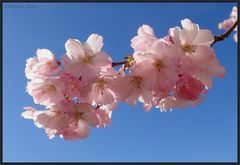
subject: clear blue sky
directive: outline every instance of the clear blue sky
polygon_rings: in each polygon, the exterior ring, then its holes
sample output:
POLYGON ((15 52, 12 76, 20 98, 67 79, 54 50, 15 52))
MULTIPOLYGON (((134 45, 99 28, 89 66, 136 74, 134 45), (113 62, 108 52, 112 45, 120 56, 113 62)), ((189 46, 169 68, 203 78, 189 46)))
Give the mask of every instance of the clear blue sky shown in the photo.
POLYGON ((177 109, 168 113, 162 113, 155 109, 148 113, 143 111, 140 104, 134 108, 122 102, 113 114, 113 122, 111 126, 105 129, 91 129, 90 136, 85 140, 73 141, 65 141, 58 137, 49 140, 43 129, 36 128, 31 120, 26 120, 21 117, 24 106, 33 106, 33 98, 24 91, 27 81, 24 74, 26 59, 35 56, 36 48, 47 48, 54 52, 59 59, 65 52, 64 44, 67 39, 74 38, 84 41, 92 33, 102 34, 104 38, 104 50, 110 54, 114 61, 121 61, 124 55, 133 52, 130 43, 131 38, 136 35, 138 27, 143 24, 147 24, 153 27, 158 37, 166 35, 170 27, 180 26, 180 19, 188 18, 199 24, 201 28, 211 29, 215 35, 222 33, 217 27, 218 23, 228 18, 232 8, 237 3, 57 3, 20 3, 12 5, 4 3, 3 8, 3 161, 30 162, 117 162, 233 162, 237 161, 237 46, 231 35, 227 40, 217 43, 214 48, 221 64, 226 68, 226 76, 222 79, 214 79, 213 88, 209 90, 204 102, 195 108, 190 107, 183 109, 177 109))

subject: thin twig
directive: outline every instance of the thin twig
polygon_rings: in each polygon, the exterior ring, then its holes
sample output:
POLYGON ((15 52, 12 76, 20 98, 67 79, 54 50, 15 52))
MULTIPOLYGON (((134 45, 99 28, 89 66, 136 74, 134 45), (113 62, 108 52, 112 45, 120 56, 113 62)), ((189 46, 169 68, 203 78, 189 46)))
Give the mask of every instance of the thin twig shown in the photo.
POLYGON ((209 46, 211 46, 216 43, 216 42, 221 41, 228 37, 235 28, 239 23, 239 20, 238 20, 233 24, 234 25, 230 28, 224 33, 218 36, 215 36, 214 38, 214 42, 209 46))
POLYGON ((127 61, 123 61, 121 62, 112 62, 112 67, 113 67, 125 64, 127 63, 127 61))

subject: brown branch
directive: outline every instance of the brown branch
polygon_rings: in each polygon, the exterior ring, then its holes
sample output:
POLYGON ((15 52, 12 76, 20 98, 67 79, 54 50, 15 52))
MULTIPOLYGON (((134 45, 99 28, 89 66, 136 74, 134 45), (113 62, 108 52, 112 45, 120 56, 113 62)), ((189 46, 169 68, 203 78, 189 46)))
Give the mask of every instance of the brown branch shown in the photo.
POLYGON ((126 61, 116 62, 112 62, 112 67, 115 67, 120 65, 124 65, 124 67, 125 69, 131 66, 131 61, 133 60, 133 56, 131 55, 127 55, 123 57, 127 60, 126 61))
POLYGON ((129 61, 123 61, 121 62, 112 62, 112 67, 114 67, 125 64, 129 61))
POLYGON ((219 41, 221 41, 228 37, 235 28, 239 23, 239 20, 238 20, 233 24, 234 25, 230 28, 224 33, 218 36, 214 36, 214 42, 209 46, 214 46, 212 45, 219 41))

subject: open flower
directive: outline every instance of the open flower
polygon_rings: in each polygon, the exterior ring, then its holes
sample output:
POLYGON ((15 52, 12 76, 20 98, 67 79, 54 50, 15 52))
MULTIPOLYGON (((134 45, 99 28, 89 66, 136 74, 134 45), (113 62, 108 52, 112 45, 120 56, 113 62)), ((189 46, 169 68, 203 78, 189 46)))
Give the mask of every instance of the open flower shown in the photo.
POLYGON ((153 94, 152 90, 149 90, 147 85, 145 81, 143 81, 143 78, 138 76, 136 76, 133 74, 129 75, 127 75, 122 77, 119 79, 121 82, 122 86, 119 90, 118 93, 119 91, 120 100, 126 102, 131 105, 134 105, 139 101, 143 103, 143 106, 146 111, 148 111, 151 109, 153 94))
POLYGON ((180 27, 170 28, 169 33, 169 34, 172 38, 175 45, 180 45, 182 50, 186 53, 190 53, 188 54, 194 53, 196 46, 201 45, 210 46, 214 40, 214 37, 211 31, 206 29, 199 29, 199 28, 198 24, 196 24, 192 23, 190 19, 185 19, 181 21, 181 22, 183 29, 180 29, 180 27))
POLYGON ((37 127, 46 129, 46 133, 47 133, 49 138, 52 139, 55 135, 59 135, 65 128, 67 128, 69 120, 69 117, 65 115, 59 111, 54 110, 36 110, 35 108, 31 107, 24 107, 25 110, 27 110, 20 115, 26 119, 32 119, 37 127))
POLYGON ((59 77, 46 77, 42 78, 36 78, 27 83, 27 92, 33 97, 35 104, 40 104, 49 107, 58 103, 62 100, 64 99, 64 91, 65 87, 63 83, 60 80, 59 82, 59 77))
POLYGON ((203 29, 199 29, 199 25, 192 23, 190 19, 185 19, 181 21, 183 28, 182 30, 178 27, 172 28, 168 31, 173 41, 173 47, 179 51, 179 55, 180 63, 179 62, 180 70, 180 74, 186 74, 194 76, 202 82, 209 88, 211 87, 212 83, 212 77, 223 77, 225 73, 225 68, 220 65, 218 60, 213 50, 210 46, 214 40, 214 36, 212 34, 210 30, 203 29))
POLYGON ((133 55, 134 59, 137 63, 131 67, 131 73, 135 75, 136 76, 142 77, 146 84, 147 88, 153 90, 154 94, 157 95, 162 91, 168 91, 172 90, 175 83, 178 77, 178 59, 177 52, 165 43, 166 42, 159 41, 151 45, 151 47, 147 53, 134 53, 133 55), (151 75, 151 78, 149 78, 149 75, 151 75))
POLYGON ((61 60, 64 65, 64 69, 75 76, 80 77, 85 82, 86 82, 95 78, 96 78, 99 73, 101 68, 106 66, 111 65, 112 61, 110 57, 105 53, 101 51, 101 49, 103 45, 103 40, 102 36, 95 34, 91 34, 88 38, 85 44, 82 43, 78 40, 74 39, 70 39, 65 43, 65 47, 67 52, 66 55, 62 56, 61 60))
POLYGON ((84 103, 78 103, 70 102, 71 101, 67 102, 61 106, 61 111, 63 111, 67 116, 71 118, 69 122, 69 123, 68 127, 63 130, 61 135, 64 139, 69 140, 76 140, 80 138, 83 139, 87 137, 89 133, 89 128, 90 126, 94 127, 98 127, 99 123, 99 119, 96 113, 96 112, 90 104, 84 103))
POLYGON ((27 59, 26 67, 25 70, 25 74, 28 79, 31 79, 42 76, 50 76, 55 73, 57 73, 60 69, 59 64, 55 58, 54 54, 49 50, 47 49, 37 49, 36 53, 37 55, 37 57, 27 59))
POLYGON ((90 82, 84 85, 81 91, 81 99, 85 102, 87 102, 91 104, 104 105, 111 104, 115 102, 117 100, 118 96, 118 89, 119 89, 121 85, 119 81, 118 80, 119 75, 118 74, 113 68, 109 68, 105 70, 100 73, 102 74, 90 82))
POLYGON ((64 92, 65 96, 72 98, 76 98, 74 97, 80 98, 80 92, 82 87, 82 83, 80 79, 75 76, 71 75, 70 73, 62 72, 59 75, 60 79, 58 80, 61 81, 64 85, 65 87, 64 92))

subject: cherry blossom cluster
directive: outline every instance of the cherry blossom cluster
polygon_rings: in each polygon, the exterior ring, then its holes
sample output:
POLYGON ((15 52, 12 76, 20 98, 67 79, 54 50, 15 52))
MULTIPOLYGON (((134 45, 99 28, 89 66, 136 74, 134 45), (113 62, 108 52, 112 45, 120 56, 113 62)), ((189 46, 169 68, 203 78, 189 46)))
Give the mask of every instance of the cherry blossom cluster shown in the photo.
MULTIPOLYGON (((218 24, 218 28, 221 29, 225 29, 227 30, 232 27, 234 23, 238 20, 238 14, 237 10, 238 11, 236 6, 235 5, 232 9, 230 16, 230 18, 226 20, 225 20, 222 22, 218 24)), ((237 30, 237 26, 234 30, 235 32, 236 30, 236 32, 233 37, 236 42, 237 42, 238 38, 237 30)))
POLYGON ((86 42, 82 42, 76 39, 70 39, 66 41, 65 46, 66 52, 59 61, 50 50, 44 49, 37 49, 36 56, 27 60, 25 71, 26 76, 29 80, 27 84, 26 91, 33 97, 34 103, 45 106, 45 110, 37 110, 32 107, 26 107, 22 115, 25 119, 32 119, 37 127, 44 128, 47 134, 50 139, 57 135, 67 140, 83 139, 87 137, 89 133, 90 127, 103 128, 111 124, 111 115, 114 109, 116 109, 118 102, 125 102, 131 105, 136 105, 138 101, 142 103, 144 111, 149 111, 153 108, 159 108, 161 112, 171 110, 174 108, 182 108, 189 105, 196 105, 201 102, 203 96, 212 85, 212 78, 217 77, 223 78, 226 70, 220 65, 213 49, 209 46, 214 42, 214 37, 210 30, 199 28, 198 24, 193 23, 188 19, 181 20, 182 28, 178 27, 170 28, 167 36, 160 38, 155 35, 153 29, 147 25, 142 25, 138 30, 137 35, 131 41, 131 46, 134 51, 131 55, 126 56, 126 61, 122 62, 120 69, 116 70, 117 63, 114 63, 111 58, 107 53, 102 51, 103 43, 103 37, 97 34, 92 34, 87 38, 86 42))

